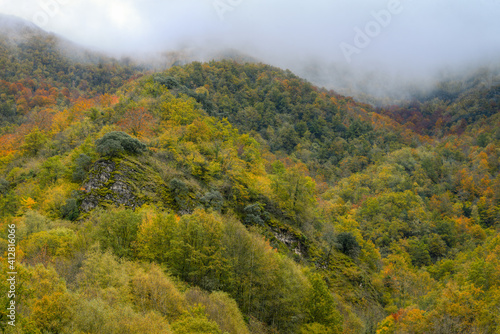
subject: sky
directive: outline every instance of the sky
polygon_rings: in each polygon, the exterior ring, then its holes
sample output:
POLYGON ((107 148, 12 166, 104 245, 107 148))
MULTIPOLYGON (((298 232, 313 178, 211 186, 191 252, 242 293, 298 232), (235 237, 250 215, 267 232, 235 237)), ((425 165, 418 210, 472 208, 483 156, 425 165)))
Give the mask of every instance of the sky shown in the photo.
POLYGON ((500 54, 500 0, 310 0, 160 0, 0 0, 0 13, 15 15, 31 21, 48 31, 54 32, 80 44, 116 55, 170 51, 182 48, 197 48, 211 50, 230 48, 239 50, 273 65, 299 70, 306 63, 320 64, 322 70, 329 66, 366 73, 388 69, 396 75, 410 77, 448 67, 456 68, 495 61, 500 54))

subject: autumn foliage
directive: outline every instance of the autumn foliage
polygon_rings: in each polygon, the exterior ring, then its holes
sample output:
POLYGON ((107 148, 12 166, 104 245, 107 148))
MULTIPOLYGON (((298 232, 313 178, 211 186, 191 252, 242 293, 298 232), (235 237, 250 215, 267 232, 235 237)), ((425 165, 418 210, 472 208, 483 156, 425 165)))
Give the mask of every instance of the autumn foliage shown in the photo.
MULTIPOLYGON (((34 333, 420 333, 495 333, 499 331, 500 281, 500 125, 497 87, 467 87, 459 94, 452 94, 442 87, 435 94, 381 109, 315 86, 290 73, 268 65, 228 61, 193 63, 152 74, 112 59, 84 62, 73 61, 57 51, 55 37, 40 35, 14 47, 1 39, 0 109, 0 230, 6 231, 9 223, 18 228, 19 332, 34 333)), ((6 270, 2 270, 0 287, 6 291, 6 270)), ((7 250, 6 234, 0 237, 0 247, 7 250)), ((7 305, 7 295, 1 294, 1 305, 7 305)), ((3 251, 0 266, 5 269, 6 259, 3 251)))

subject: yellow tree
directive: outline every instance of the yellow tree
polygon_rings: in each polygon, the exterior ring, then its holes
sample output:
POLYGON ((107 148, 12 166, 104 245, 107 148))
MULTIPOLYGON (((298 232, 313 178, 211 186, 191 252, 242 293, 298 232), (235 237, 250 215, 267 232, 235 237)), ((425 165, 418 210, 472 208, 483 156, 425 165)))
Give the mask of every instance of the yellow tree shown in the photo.
POLYGON ((278 161, 273 164, 273 173, 271 186, 276 200, 279 202, 281 207, 289 214, 296 216, 299 214, 305 213, 309 207, 313 206, 316 201, 315 194, 315 189, 316 185, 313 179, 306 175, 306 171, 299 166, 294 166, 290 169, 286 169, 284 164, 280 161, 278 161))

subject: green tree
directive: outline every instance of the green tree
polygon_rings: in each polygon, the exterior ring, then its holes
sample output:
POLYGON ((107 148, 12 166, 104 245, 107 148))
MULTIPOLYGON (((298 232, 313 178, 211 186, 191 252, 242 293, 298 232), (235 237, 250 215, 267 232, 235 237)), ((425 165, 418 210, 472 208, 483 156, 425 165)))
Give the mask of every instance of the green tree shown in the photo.
POLYGON ((182 319, 173 323, 171 327, 174 334, 222 334, 216 322, 209 320, 206 315, 203 307, 196 307, 190 310, 190 314, 185 315, 182 319))
POLYGON ((172 239, 175 238, 177 231, 177 225, 176 216, 173 214, 161 213, 157 213, 149 211, 145 211, 143 219, 138 232, 137 243, 138 256, 139 258, 160 263, 167 263, 169 260, 169 252, 172 246, 172 239))
POLYGON ((74 165, 72 177, 73 178, 73 182, 82 182, 85 180, 86 176, 90 169, 92 161, 91 157, 85 154, 80 154, 76 159, 74 165))
POLYGON ((105 210, 100 210, 93 212, 90 219, 96 224, 95 235, 96 239, 99 240, 102 249, 111 249, 116 256, 121 257, 126 257, 131 258, 136 255, 135 242, 136 244, 138 230, 142 220, 141 214, 130 209, 118 208, 120 209, 105 210))
POLYGON ((357 241, 355 236, 350 232, 342 232, 337 235, 336 240, 337 240, 338 250, 347 255, 353 258, 357 257, 361 249, 361 247, 357 241))
POLYGON ((205 312, 209 320, 215 321, 223 333, 242 334, 250 334, 242 314, 238 307, 237 303, 227 293, 219 291, 209 293, 198 288, 194 288, 186 291, 186 298, 189 304, 194 305, 200 305, 205 308, 205 312))
POLYGON ((409 241, 409 253, 411 257, 412 263, 413 265, 418 267, 430 265, 431 263, 431 259, 428 248, 428 245, 421 240, 419 241, 414 239, 409 241))
MULTIPOLYGON (((304 306, 306 310, 307 317, 305 322, 310 324, 311 329, 316 328, 312 333, 323 333, 323 332, 318 329, 326 330, 324 333, 332 334, 342 333, 342 319, 340 314, 336 308, 336 304, 332 295, 322 277, 319 273, 308 271, 307 276, 310 283, 310 287, 304 302, 304 306)), ((305 328, 302 326, 302 332, 305 332, 305 328)))
POLYGON ((109 132, 101 138, 96 141, 96 152, 103 156, 108 156, 110 157, 117 156, 124 153, 133 154, 138 154, 146 151, 146 145, 142 143, 137 139, 132 137, 124 132, 109 132))
POLYGON ((53 257, 69 257, 73 254, 76 241, 76 235, 73 230, 60 227, 46 231, 42 231, 32 234, 26 239, 22 241, 22 245, 25 255, 26 260, 34 262, 46 262, 53 257))
POLYGON ((230 274, 226 289, 237 302, 244 313, 249 314, 283 332, 295 332, 303 317, 302 303, 305 297, 308 284, 305 277, 293 261, 277 253, 261 236, 248 232, 241 223, 231 219, 227 221, 223 242, 224 253, 230 267, 230 274))
POLYGON ((26 154, 31 156, 35 156, 45 144, 48 140, 46 134, 38 129, 36 126, 30 133, 26 135, 24 139, 24 143, 21 147, 22 150, 26 152, 26 154))
POLYGON ((284 165, 280 160, 272 164, 273 170, 272 182, 271 186, 275 197, 279 202, 281 207, 289 214, 297 215, 304 213, 316 202, 315 193, 315 189, 316 185, 313 179, 305 175, 305 170, 297 166, 287 170, 284 165))
POLYGON ((168 263, 172 270, 183 279, 209 290, 219 289, 224 278, 227 266, 222 255, 222 246, 221 241, 223 233, 223 223, 220 217, 215 215, 209 214, 201 210, 196 210, 193 214, 182 216, 176 226, 174 238, 171 239, 171 247, 168 251, 168 263))
MULTIPOLYGON (((299 333, 302 334, 331 334, 332 332, 331 330, 324 325, 317 323, 308 323, 303 325, 301 325, 299 333)), ((338 332, 334 332, 332 333, 336 333, 338 332)))
POLYGON ((63 164, 60 156, 55 156, 45 160, 41 167, 40 174, 39 176, 42 184, 47 185, 54 183, 65 174, 66 168, 63 164))
POLYGON ((134 304, 143 311, 155 311, 171 319, 175 319, 182 315, 186 310, 186 301, 183 295, 177 289, 171 278, 166 275, 157 265, 151 264, 147 269, 147 271, 139 270, 132 276, 130 283, 134 304))
POLYGON ((77 219, 80 214, 78 199, 76 198, 69 198, 61 208, 60 210, 61 212, 61 218, 69 220, 74 221, 77 219))
POLYGON ((130 297, 129 292, 130 292, 129 277, 126 266, 115 256, 110 251, 102 252, 93 247, 86 255, 77 278, 78 293, 88 299, 101 298, 110 304, 128 301, 130 297))

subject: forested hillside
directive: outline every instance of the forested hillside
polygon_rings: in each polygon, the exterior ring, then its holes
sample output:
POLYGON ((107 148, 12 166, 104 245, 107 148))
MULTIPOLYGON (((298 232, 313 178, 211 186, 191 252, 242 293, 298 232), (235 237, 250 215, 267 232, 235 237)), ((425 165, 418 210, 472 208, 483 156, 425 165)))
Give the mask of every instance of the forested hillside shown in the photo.
POLYGON ((462 83, 450 96, 437 88, 434 95, 379 109, 315 86, 289 72, 268 65, 227 60, 187 64, 151 74, 132 64, 86 52, 42 31, 19 23, 13 31, 0 35, 0 258, 0 305, 9 305, 9 240, 13 224, 16 231, 16 327, 8 326, 8 308, 0 308, 1 327, 5 333, 301 333, 500 333, 500 123, 498 86, 462 83))

